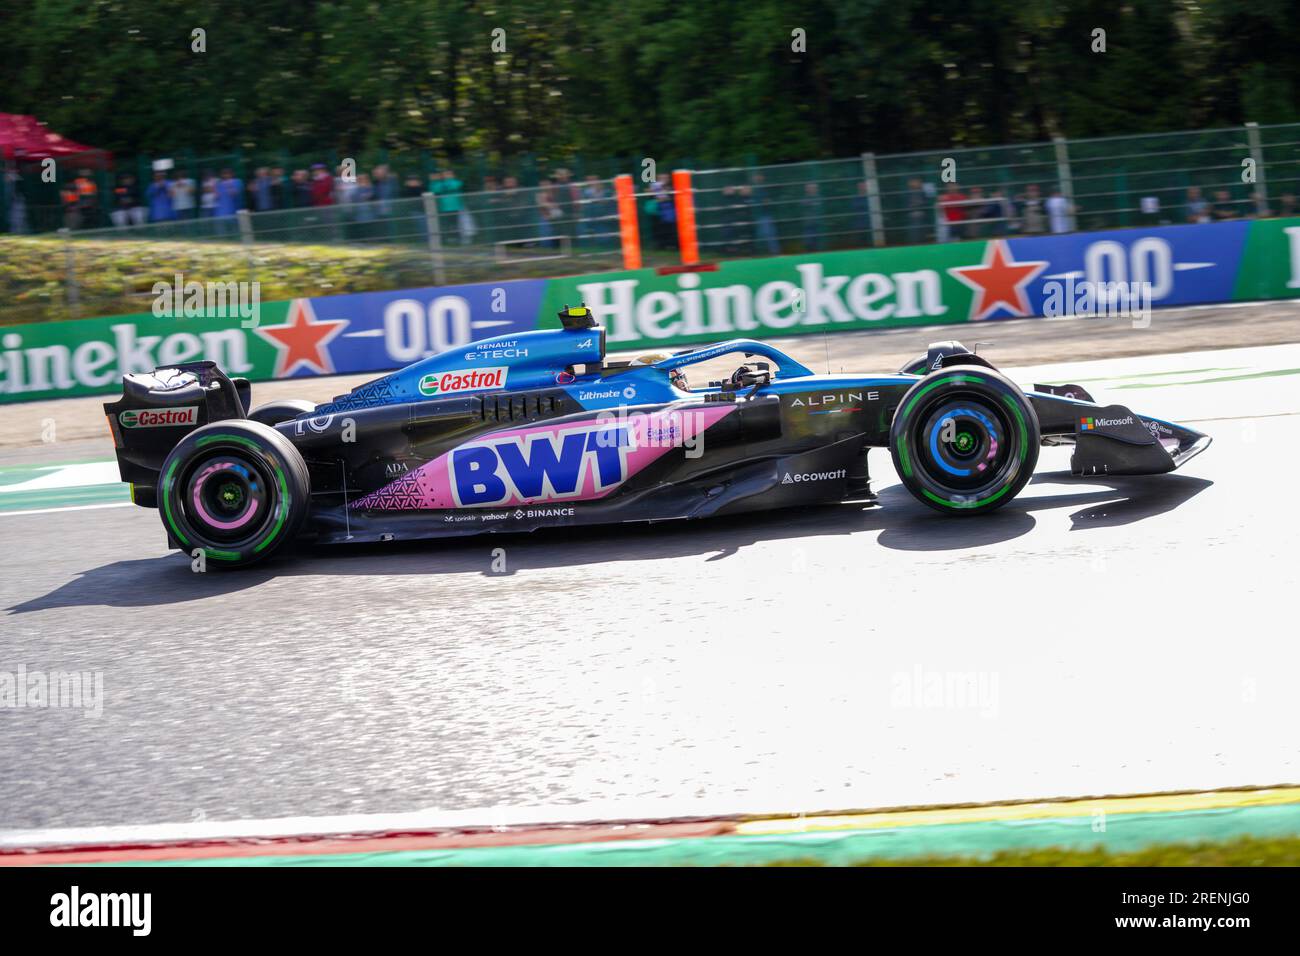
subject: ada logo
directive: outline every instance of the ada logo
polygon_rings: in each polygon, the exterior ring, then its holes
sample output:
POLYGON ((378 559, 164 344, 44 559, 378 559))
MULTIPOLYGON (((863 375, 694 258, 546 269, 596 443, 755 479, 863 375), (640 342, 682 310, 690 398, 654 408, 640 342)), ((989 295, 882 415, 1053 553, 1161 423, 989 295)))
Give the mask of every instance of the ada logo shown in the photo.
POLYGON ((429 396, 439 396, 458 393, 505 388, 508 371, 508 367, 494 367, 470 370, 456 370, 426 374, 421 378, 418 387, 421 394, 429 396))
POLYGON ((397 461, 386 464, 385 469, 385 475, 389 477, 399 476, 409 471, 409 467, 405 462, 397 461))
POLYGON ((526 504, 595 496, 620 484, 627 477, 627 454, 632 448, 631 424, 627 422, 589 422, 574 426, 524 434, 507 435, 465 445, 453 450, 448 463, 451 490, 457 507, 499 506, 508 503, 526 504))
POLYGON ((198 412, 197 406, 187 406, 170 408, 127 410, 120 413, 119 420, 123 427, 128 428, 178 426, 192 426, 197 424, 198 412))

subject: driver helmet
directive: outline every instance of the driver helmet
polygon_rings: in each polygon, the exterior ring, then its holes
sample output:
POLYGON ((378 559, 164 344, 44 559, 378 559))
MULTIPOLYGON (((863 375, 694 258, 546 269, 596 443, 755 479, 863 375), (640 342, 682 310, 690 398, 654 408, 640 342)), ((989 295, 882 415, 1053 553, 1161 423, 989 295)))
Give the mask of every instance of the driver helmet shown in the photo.
MULTIPOLYGON (((665 360, 671 356, 663 353, 646 353, 634 358, 632 365, 653 365, 665 360)), ((668 372, 671 383, 676 387, 682 390, 690 390, 685 373, 680 369, 673 369, 668 372)))

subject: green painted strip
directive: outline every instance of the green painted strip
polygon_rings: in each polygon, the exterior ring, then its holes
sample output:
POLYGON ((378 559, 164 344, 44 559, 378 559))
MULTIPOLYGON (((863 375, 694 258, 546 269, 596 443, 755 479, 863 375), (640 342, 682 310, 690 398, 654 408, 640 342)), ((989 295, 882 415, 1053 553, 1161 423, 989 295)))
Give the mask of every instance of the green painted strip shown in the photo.
POLYGON ((110 485, 93 485, 35 490, 26 492, 11 492, 0 495, 0 512, 32 510, 131 500, 129 486, 121 482, 110 485))
POLYGON ((1082 384, 1086 382, 1106 382, 1123 381, 1132 379, 1214 372, 1235 371, 1244 367, 1225 367, 1222 368, 1182 369, 1173 371, 1120 374, 1109 376, 1073 379, 1069 381, 1050 382, 1046 383, 1061 386, 1069 384, 1082 384))
POLYGON ((1226 376, 1183 382, 1137 383, 1113 386, 1114 390, 1127 389, 1173 387, 1243 381, 1257 379, 1300 374, 1300 369, 1278 369, 1231 376, 1226 376))
MULTIPOLYGON (((80 459, 72 461, 65 461, 51 464, 36 462, 18 464, 0 465, 0 476, 5 476, 12 472, 27 473, 29 477, 37 477, 42 474, 77 465, 90 464, 116 464, 115 460, 99 457, 90 459, 80 459)), ((11 483, 6 480, 1 483, 11 483)))
POLYGON ((835 866, 871 861, 900 861, 923 856, 966 856, 985 859, 1002 850, 1055 847, 1079 850, 1101 848, 1113 853, 1179 843, 1220 842, 1244 837, 1292 837, 1300 835, 1300 803, 1207 810, 1063 817, 1032 821, 999 821, 773 835, 730 835, 677 839, 610 841, 540 846, 487 847, 312 855, 275 855, 188 860, 140 861, 105 866, 676 866, 760 865, 803 859, 835 866))

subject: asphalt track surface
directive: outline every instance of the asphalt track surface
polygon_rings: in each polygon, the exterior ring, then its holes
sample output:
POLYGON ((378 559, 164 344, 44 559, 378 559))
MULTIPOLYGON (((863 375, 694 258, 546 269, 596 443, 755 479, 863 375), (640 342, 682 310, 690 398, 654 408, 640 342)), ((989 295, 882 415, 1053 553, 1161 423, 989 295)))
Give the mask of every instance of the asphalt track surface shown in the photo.
MULTIPOLYGON (((704 522, 326 550, 294 555, 252 572, 194 574, 183 556, 167 552, 156 514, 129 506, 0 514, 0 672, 94 671, 103 674, 103 709, 0 708, 0 830, 375 813, 452 812, 474 819, 603 818, 832 810, 1277 784, 1300 781, 1295 603, 1300 587, 1294 478, 1300 465, 1300 344, 1156 354, 1010 371, 1021 383, 1079 381, 1097 396, 1210 432, 1216 444, 1174 476, 1072 480, 1065 449, 1044 449, 1035 482, 996 515, 960 520, 933 515, 898 486, 885 451, 871 456, 880 507, 840 506, 704 522), (506 572, 493 573, 493 548, 504 548, 506 572)), ((54 454, 40 448, 5 451, 0 467, 54 454)), ((106 445, 87 441, 69 461, 107 457, 106 445)))

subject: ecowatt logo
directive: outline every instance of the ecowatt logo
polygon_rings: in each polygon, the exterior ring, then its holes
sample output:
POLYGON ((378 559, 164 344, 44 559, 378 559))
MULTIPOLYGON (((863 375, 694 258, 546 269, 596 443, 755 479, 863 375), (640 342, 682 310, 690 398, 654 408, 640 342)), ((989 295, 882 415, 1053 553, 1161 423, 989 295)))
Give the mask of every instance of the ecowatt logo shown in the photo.
POLYGON ((200 332, 178 332, 168 335, 140 335, 135 324, 127 322, 110 326, 111 338, 91 338, 73 347, 61 344, 25 347, 20 332, 6 332, 0 339, 0 395, 68 391, 85 388, 101 388, 112 384, 128 373, 152 370, 157 367, 206 359, 214 361, 230 374, 242 374, 254 369, 247 359, 247 344, 244 330, 237 328, 200 332))
POLYGON ((903 319, 946 315, 948 308, 942 301, 940 273, 931 269, 895 273, 825 274, 821 262, 796 265, 799 282, 779 280, 752 286, 741 284, 702 289, 698 272, 676 275, 676 290, 639 293, 639 278, 579 284, 576 291, 609 331, 607 341, 612 343, 690 335, 728 335, 738 332, 883 320, 890 317, 903 319))

